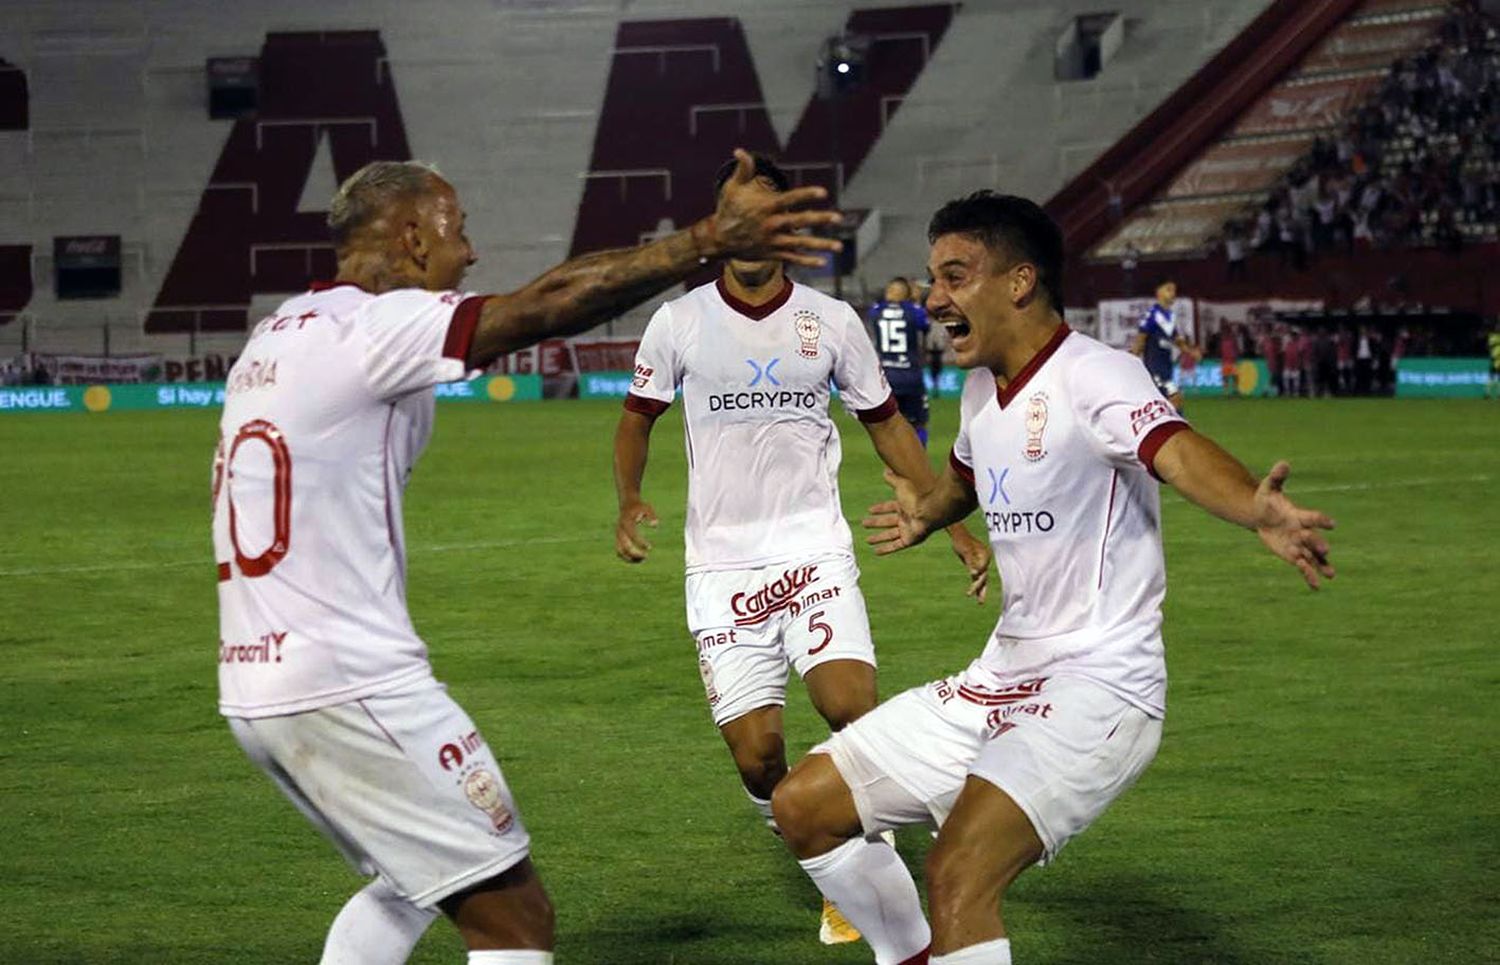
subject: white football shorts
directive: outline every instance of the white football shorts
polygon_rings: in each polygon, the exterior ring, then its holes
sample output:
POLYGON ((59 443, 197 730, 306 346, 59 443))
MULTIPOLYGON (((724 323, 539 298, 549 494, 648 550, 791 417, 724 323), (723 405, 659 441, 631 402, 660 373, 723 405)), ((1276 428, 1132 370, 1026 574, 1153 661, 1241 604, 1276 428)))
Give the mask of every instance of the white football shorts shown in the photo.
POLYGON ((687 623, 697 645, 700 673, 716 727, 761 707, 784 705, 789 666, 802 676, 821 664, 835 660, 855 660, 875 666, 876 662, 865 604, 858 586, 859 571, 853 557, 842 553, 752 569, 697 573, 686 577, 687 623))
POLYGON ((811 751, 828 754, 848 785, 866 834, 914 824, 944 824, 969 774, 985 780, 1006 793, 1026 814, 1045 847, 1043 864, 1052 859, 1071 838, 1085 829, 1138 778, 1157 753, 1163 723, 1087 678, 1063 676, 1013 681, 1001 689, 978 689, 957 676, 905 691, 854 722, 811 751))
POLYGON ((250 758, 266 772, 300 811, 365 875, 378 874, 411 903, 425 907, 504 872, 528 856, 529 838, 495 757, 470 719, 438 682, 428 679, 410 688, 296 714, 255 719, 227 718, 232 733, 250 758))

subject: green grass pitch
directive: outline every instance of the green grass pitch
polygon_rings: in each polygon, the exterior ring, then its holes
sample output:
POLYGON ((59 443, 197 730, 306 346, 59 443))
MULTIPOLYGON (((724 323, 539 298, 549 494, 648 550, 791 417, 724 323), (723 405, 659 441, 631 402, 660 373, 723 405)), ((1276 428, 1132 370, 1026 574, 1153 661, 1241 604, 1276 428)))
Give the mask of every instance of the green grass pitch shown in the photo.
MULTIPOLYGON (((1500 406, 1478 402, 1194 402, 1189 415, 1259 472, 1281 455, 1293 460, 1292 494, 1333 514, 1337 581, 1316 595, 1244 534, 1164 494, 1170 706, 1162 752, 1141 781, 1049 868, 1024 874, 1007 909, 1018 963, 1444 963, 1500 960, 1500 553, 1500 406)), ((240 753, 215 711, 216 614, 208 496, 215 413, 0 417, 0 962, 283 963, 316 961, 327 923, 360 882, 240 753)), ((409 487, 410 603, 439 673, 497 750, 534 836, 536 860, 557 905, 560 963, 867 963, 865 945, 826 949, 816 944, 817 894, 751 812, 708 716, 681 610, 681 526, 685 478, 676 411, 659 424, 646 490, 663 517, 652 560, 632 569, 612 557, 611 402, 441 408, 434 442, 409 487)), ((943 544, 884 561, 859 550, 886 696, 961 667, 979 651, 997 610, 964 600, 962 573, 943 544)), ((883 491, 864 433, 840 415, 846 437, 843 500, 853 519, 883 491)), ((795 685, 788 710, 789 748, 797 755, 823 735, 795 685)), ((440 921, 419 946, 416 963, 461 962, 457 933, 440 921)), ((957 411, 948 399, 934 410, 934 462, 948 448, 957 411)), ((917 870, 930 840, 912 830, 899 847, 917 870)))

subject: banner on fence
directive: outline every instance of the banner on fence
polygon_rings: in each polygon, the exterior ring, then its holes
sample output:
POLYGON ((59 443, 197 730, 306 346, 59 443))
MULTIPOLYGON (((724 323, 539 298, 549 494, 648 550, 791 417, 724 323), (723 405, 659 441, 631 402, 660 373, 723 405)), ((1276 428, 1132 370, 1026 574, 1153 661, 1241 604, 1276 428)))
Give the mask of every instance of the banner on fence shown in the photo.
POLYGON ((1419 357, 1400 359, 1396 365, 1396 397, 1452 398, 1480 398, 1485 396, 1491 373, 1491 362, 1486 358, 1419 357))
MULTIPOLYGON (((86 386, 55 386, 0 388, 0 412, 59 411, 93 412, 222 407, 225 392, 223 383, 153 383, 149 384, 101 384, 86 386)), ((542 398, 541 376, 537 375, 496 375, 437 386, 435 394, 439 402, 489 402, 534 401, 542 398)))
MULTIPOLYGON (((1174 365, 1174 378, 1185 396, 1225 395, 1225 375, 1219 358, 1203 358, 1194 368, 1184 370, 1180 365, 1174 365)), ((1269 396, 1275 394, 1264 360, 1256 358, 1239 360, 1234 367, 1234 388, 1239 396, 1269 396)))
POLYGON ((158 354, 148 354, 124 356, 102 356, 47 354, 32 353, 29 357, 26 372, 32 372, 38 367, 46 371, 52 384, 58 386, 90 385, 96 383, 137 383, 160 380, 164 358, 158 354))

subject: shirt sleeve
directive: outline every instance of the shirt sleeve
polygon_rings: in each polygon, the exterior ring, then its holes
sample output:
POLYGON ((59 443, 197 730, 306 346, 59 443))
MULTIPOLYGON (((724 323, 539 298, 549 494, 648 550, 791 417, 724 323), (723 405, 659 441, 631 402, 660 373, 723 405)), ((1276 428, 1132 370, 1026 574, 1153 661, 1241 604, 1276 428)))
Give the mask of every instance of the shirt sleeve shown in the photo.
POLYGON ((834 363, 832 377, 846 404, 861 422, 871 423, 886 421, 898 412, 898 406, 880 363, 869 335, 852 308, 847 308, 842 333, 834 363))
POLYGON ((929 331, 930 327, 930 322, 924 307, 917 303, 913 302, 910 307, 910 316, 914 325, 918 331, 925 333, 929 331))
POLYGON ((363 367, 370 387, 381 399, 392 399, 442 383, 460 380, 467 375, 466 360, 486 297, 456 292, 433 292, 416 289, 402 289, 377 296, 366 305, 357 324, 364 343, 363 367))
POLYGON ((654 417, 665 411, 673 400, 681 378, 680 351, 673 333, 672 313, 669 305, 664 303, 652 316, 638 346, 631 385, 624 403, 626 409, 654 417))
POLYGON ((976 368, 970 371, 963 387, 960 402, 960 426, 949 456, 949 461, 952 468, 973 487, 975 475, 969 428, 973 415, 981 410, 988 399, 993 397, 996 391, 993 373, 987 369, 976 368))
POLYGON ((1172 436, 1191 427, 1162 396, 1139 359, 1125 352, 1111 350, 1099 354, 1073 369, 1070 393, 1077 418, 1109 462, 1119 468, 1143 468, 1156 477, 1154 460, 1161 447, 1172 436))

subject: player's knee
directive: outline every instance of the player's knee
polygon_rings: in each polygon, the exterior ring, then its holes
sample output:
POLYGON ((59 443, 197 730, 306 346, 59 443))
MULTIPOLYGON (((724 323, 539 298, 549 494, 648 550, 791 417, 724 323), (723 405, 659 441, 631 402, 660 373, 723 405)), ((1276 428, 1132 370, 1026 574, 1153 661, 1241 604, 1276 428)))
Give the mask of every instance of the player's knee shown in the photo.
POLYGON ((799 857, 807 856, 809 845, 820 837, 818 800, 811 782, 805 781, 795 774, 778 784, 772 796, 772 809, 777 826, 788 845, 799 857))
POLYGON ((786 775, 787 770, 783 740, 779 734, 770 733, 757 735, 754 739, 742 742, 732 748, 733 756, 743 784, 750 793, 763 800, 771 797, 773 791, 786 775))
POLYGON ((868 680, 852 678, 834 692, 821 694, 819 698, 817 708, 832 732, 838 732, 874 708, 878 702, 873 673, 868 680))
POLYGON ((554 946, 556 917, 554 907, 545 889, 538 887, 526 890, 516 908, 516 916, 521 922, 519 928, 513 923, 502 924, 502 934, 495 936, 500 940, 494 947, 504 947, 520 939, 529 947, 550 948, 554 946))
POLYGON ((445 900, 440 907, 453 919, 470 949, 519 948, 549 949, 553 947, 555 934, 555 911, 546 890, 529 866, 523 869, 512 869, 464 893, 445 900))
POLYGON ((873 708, 875 703, 873 694, 867 695, 848 694, 842 695, 829 706, 824 708, 824 717, 831 731, 838 732, 873 708))

